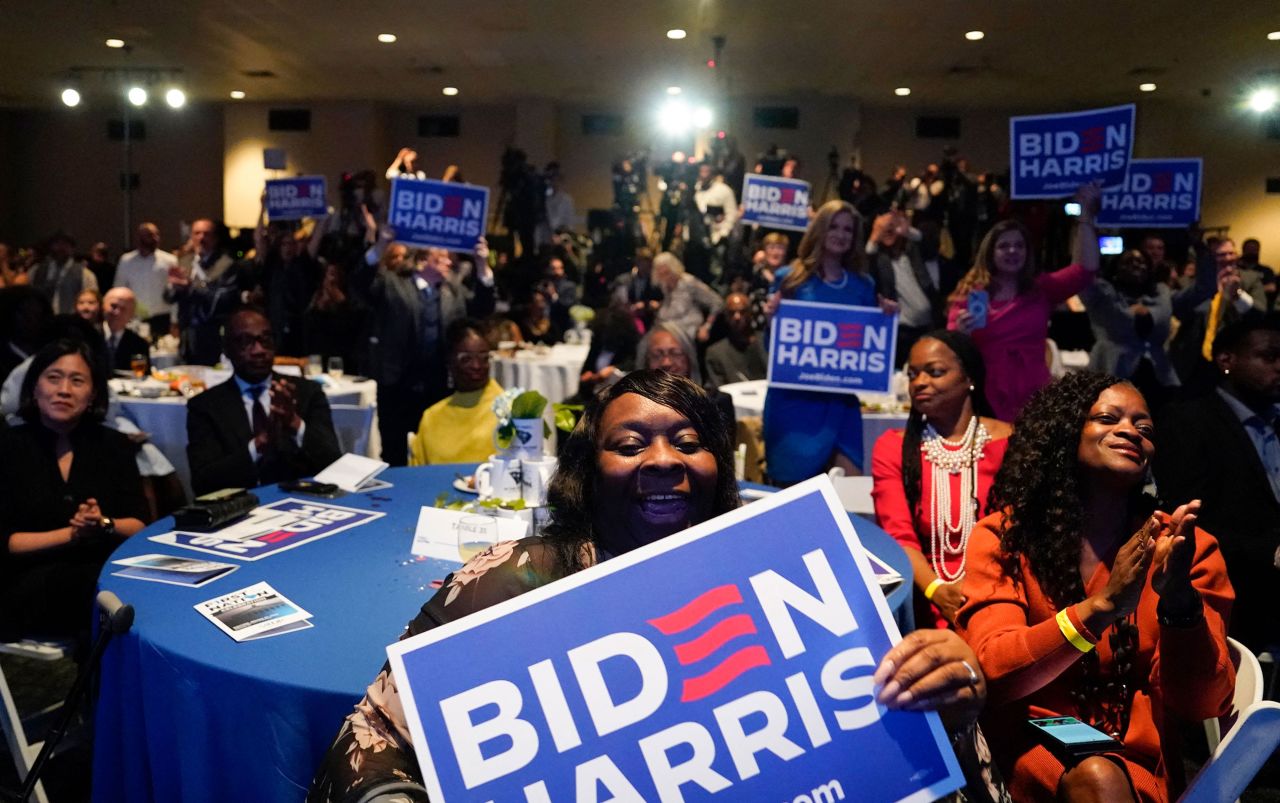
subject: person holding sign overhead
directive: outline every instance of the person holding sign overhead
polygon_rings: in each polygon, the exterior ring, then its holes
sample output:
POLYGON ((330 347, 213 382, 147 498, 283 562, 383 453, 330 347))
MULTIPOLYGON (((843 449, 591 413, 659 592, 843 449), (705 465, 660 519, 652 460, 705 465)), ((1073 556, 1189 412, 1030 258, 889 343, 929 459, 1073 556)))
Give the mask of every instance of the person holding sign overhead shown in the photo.
MULTIPOLYGON (((768 389, 763 417, 768 475, 775 484, 790 485, 838 466, 848 474, 861 474, 864 462, 860 403, 856 395, 777 388, 768 389)), ((850 204, 835 199, 824 204, 814 216, 799 245, 797 258, 792 265, 778 270, 766 311, 772 318, 782 298, 870 308, 879 305, 888 313, 896 311, 896 302, 879 299, 874 282, 866 271, 861 218, 850 204)))
POLYGON ((988 397, 997 418, 1011 422, 1034 392, 1049 383, 1051 378, 1044 352, 1049 318, 1055 306, 1083 290, 1092 282, 1101 262, 1095 223, 1102 191, 1096 182, 1081 186, 1076 195, 1082 210, 1077 222, 1076 263, 1050 273, 1040 273, 1034 259, 1029 230, 1019 221, 1010 218, 994 225, 980 245, 973 267, 964 275, 951 296, 948 328, 969 334, 979 348, 991 380, 987 386, 988 397))
MULTIPOLYGON (((540 535, 491 547, 449 576, 400 638, 407 638, 484 609, 691 527, 740 506, 733 470, 732 436, 708 394, 688 380, 663 371, 639 370, 628 375, 591 400, 583 417, 567 440, 549 490, 551 520, 540 535)), ((313 780, 309 802, 386 800, 427 801, 401 696, 386 665, 341 728, 313 780)), ((974 720, 985 696, 985 686, 970 649, 951 632, 912 633, 891 650, 874 675, 885 706, 909 710, 940 709, 949 728, 965 731, 974 720)))
POLYGON ((1111 375, 1073 372, 1037 393, 1023 411, 990 495, 992 514, 978 523, 969 541, 964 593, 968 598, 956 617, 959 630, 976 651, 989 682, 992 704, 983 716, 983 726, 1015 800, 1162 801, 1172 798, 1168 766, 1180 766, 1175 743, 1181 739, 1166 723, 1204 720, 1230 711, 1235 677, 1226 642, 1226 626, 1234 596, 1216 539, 1196 527, 1200 499, 1161 512, 1143 491, 1153 451, 1154 427, 1145 401, 1134 386, 1111 375), (1078 743, 1041 735, 1027 719, 1074 717, 1098 730, 1083 757, 1078 743))
POLYGON ((971 339, 957 331, 937 330, 922 336, 909 353, 907 372, 912 406, 906 429, 886 431, 876 442, 872 453, 873 496, 877 522, 902 545, 911 560, 916 588, 917 622, 934 621, 938 627, 951 627, 965 598, 962 588, 968 540, 977 519, 981 517, 992 482, 1004 458, 1011 427, 993 416, 985 395, 985 366, 971 339))

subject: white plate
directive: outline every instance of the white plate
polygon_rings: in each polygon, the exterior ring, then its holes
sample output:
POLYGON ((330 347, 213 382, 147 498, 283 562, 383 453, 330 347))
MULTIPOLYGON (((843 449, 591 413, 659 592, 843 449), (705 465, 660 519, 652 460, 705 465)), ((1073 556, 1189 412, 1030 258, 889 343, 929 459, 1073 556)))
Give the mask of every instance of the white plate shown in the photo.
POLYGON ((452 484, 452 487, 459 492, 474 495, 478 495, 478 490, 469 486, 464 478, 455 478, 452 484))

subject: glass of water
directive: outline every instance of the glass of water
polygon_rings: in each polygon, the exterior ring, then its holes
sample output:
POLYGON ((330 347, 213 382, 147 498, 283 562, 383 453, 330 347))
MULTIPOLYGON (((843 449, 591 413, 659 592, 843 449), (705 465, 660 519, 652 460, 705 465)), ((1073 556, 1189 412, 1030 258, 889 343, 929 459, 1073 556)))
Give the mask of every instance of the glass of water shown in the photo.
POLYGON ((464 564, 498 542, 498 528, 497 521, 493 516, 472 515, 465 517, 458 522, 456 529, 459 555, 464 564))
POLYGON ((328 373, 331 378, 335 379, 341 379, 344 374, 344 367, 342 358, 338 357, 330 357, 328 363, 328 373))
POLYGON ((324 371, 324 367, 322 355, 317 354, 313 354, 308 356, 307 369, 307 375, 313 377, 321 375, 324 371))

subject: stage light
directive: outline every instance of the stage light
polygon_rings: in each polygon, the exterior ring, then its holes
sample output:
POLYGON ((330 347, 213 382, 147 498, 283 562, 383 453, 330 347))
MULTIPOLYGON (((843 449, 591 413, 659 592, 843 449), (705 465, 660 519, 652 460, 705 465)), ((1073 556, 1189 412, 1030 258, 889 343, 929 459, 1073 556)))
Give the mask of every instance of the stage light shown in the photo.
POLYGON ((455 96, 459 94, 459 89, 455 87, 450 86, 442 88, 442 94, 449 96, 455 96))
POLYGON ((79 105, 81 101, 81 96, 78 90, 70 87, 63 90, 61 94, 61 99, 64 104, 69 107, 75 107, 79 105))
POLYGON ((671 96, 680 95, 682 91, 682 88, 678 86, 668 86, 666 89, 666 93, 671 96))
POLYGON ((148 99, 148 95, 147 90, 139 86, 132 86, 127 93, 127 98, 132 105, 140 107, 146 104, 148 99))
POLYGON ((1267 34, 1267 39, 1271 41, 1280 41, 1280 31, 1274 31, 1267 34))
POLYGON ((985 33, 979 30, 966 31, 965 38, 970 41, 977 41, 981 40, 985 37, 985 33))
POLYGON ((246 93, 242 90, 232 90, 229 94, 232 99, 240 100, 246 98, 246 93))
POLYGON ((671 29, 666 32, 666 38, 673 40, 681 40, 686 38, 687 34, 685 30, 676 28, 678 29, 671 29))
POLYGON ((1252 92, 1249 98, 1249 107, 1254 111, 1260 113, 1265 113, 1269 112, 1276 106, 1278 99, 1277 91, 1273 88, 1268 87, 1258 89, 1252 92))
POLYGON ((116 49, 123 48, 125 44, 124 40, 116 38, 110 38, 104 41, 107 47, 116 49))
POLYGON ((687 131, 690 125, 690 112, 687 104, 680 100, 672 100, 663 105, 659 110, 658 119, 660 128, 666 133, 673 135, 678 135, 687 131))
POLYGON ((899 87, 894 90, 895 95, 902 97, 909 96, 911 93, 911 89, 908 87, 899 87))
POLYGON ((1145 92, 1152 92, 1157 89, 1157 85, 1154 83, 1143 83, 1139 85, 1140 91, 1145 92))
POLYGON ((700 107, 692 114, 692 121, 695 127, 702 129, 708 128, 711 126, 713 115, 712 110, 708 107, 700 107))
POLYGON ((172 108, 177 109, 183 107, 186 101, 186 97, 184 91, 176 87, 168 89, 165 95, 165 102, 172 108))
POLYGON ((378 42, 386 44, 395 43, 397 40, 397 36, 389 33, 382 33, 377 36, 378 42))

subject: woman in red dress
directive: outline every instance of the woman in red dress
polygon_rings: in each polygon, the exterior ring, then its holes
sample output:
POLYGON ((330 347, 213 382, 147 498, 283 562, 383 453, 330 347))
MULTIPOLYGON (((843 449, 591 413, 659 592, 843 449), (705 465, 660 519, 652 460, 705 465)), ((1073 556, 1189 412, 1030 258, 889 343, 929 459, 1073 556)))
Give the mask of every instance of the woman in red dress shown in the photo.
POLYGON ((1177 796, 1177 732, 1168 728, 1175 719, 1196 721, 1228 712, 1235 678, 1226 643, 1226 623, 1234 596, 1215 538, 1195 528, 1199 499, 1177 507, 1170 515, 1159 511, 1143 491, 1152 454, 1153 424, 1144 399, 1133 386, 1108 374, 1071 373, 1034 396, 1020 417, 990 497, 994 513, 977 524, 969 542, 964 604, 956 620, 960 631, 977 653, 989 684, 989 703, 981 723, 1015 800, 1164 801, 1177 796), (1026 719, 1061 716, 1077 717, 1121 742, 1124 749, 1072 760, 1039 743, 1026 719))
POLYGON ((994 417, 984 393, 985 373, 982 357, 968 335, 942 329, 925 335, 911 348, 907 369, 912 406, 906 430, 889 430, 877 440, 872 453, 873 497, 878 523, 903 546, 912 563, 915 588, 916 622, 941 627, 950 627, 964 599, 961 588, 968 540, 975 523, 985 508, 988 492, 1003 460, 1011 427, 994 417))

